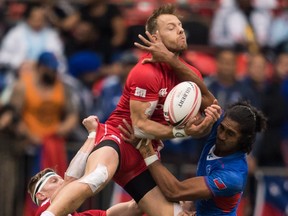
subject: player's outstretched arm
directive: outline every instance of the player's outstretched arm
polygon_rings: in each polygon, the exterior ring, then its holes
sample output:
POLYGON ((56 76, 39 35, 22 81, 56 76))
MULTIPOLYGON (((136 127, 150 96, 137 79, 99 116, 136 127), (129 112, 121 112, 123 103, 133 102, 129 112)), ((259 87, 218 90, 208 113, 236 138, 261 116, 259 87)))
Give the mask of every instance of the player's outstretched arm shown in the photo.
POLYGON ((71 161, 67 170, 65 173, 65 181, 70 181, 78 179, 83 176, 85 170, 86 164, 87 159, 94 147, 94 142, 96 135, 96 130, 98 126, 98 117, 96 116, 89 116, 82 121, 82 123, 85 127, 87 130, 89 134, 86 140, 82 146, 78 151, 71 161))
POLYGON ((142 141, 142 145, 140 146, 139 150, 144 159, 147 166, 148 166, 149 170, 160 189, 166 198, 170 201, 181 201, 201 199, 206 199, 211 197, 212 195, 207 185, 204 177, 195 177, 187 179, 183 181, 180 181, 158 160, 151 143, 149 139, 148 142, 142 141))
POLYGON ((98 117, 96 116, 88 116, 90 117, 84 119, 82 123, 86 128, 89 133, 89 134, 86 140, 82 146, 78 151, 71 161, 65 173, 64 180, 64 182, 54 194, 51 198, 52 202, 57 195, 60 190, 69 183, 78 179, 82 177, 84 174, 87 160, 89 155, 92 151, 94 147, 94 142, 96 134, 96 130, 98 126, 98 117))
POLYGON ((146 30, 146 34, 149 40, 148 40, 140 34, 139 37, 143 44, 140 44, 136 42, 134 44, 136 47, 152 54, 152 58, 144 59, 142 63, 146 63, 163 62, 169 64, 173 69, 176 73, 180 81, 192 81, 196 83, 199 87, 201 91, 202 95, 202 102, 201 109, 204 110, 208 106, 212 104, 215 98, 211 92, 208 89, 201 78, 198 76, 196 71, 192 71, 186 64, 179 60, 178 55, 174 54, 173 52, 169 51, 163 43, 160 36, 158 31, 155 32, 157 33, 152 35, 146 30))

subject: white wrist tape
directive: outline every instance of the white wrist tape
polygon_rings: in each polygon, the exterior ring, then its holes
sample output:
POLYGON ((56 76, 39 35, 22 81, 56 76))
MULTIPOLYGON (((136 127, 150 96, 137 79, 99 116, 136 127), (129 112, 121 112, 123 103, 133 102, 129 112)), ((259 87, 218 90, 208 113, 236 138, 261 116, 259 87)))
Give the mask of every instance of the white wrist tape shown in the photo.
POLYGON ((47 211, 42 212, 41 216, 55 216, 52 212, 45 210, 47 211))
POLYGON ((77 179, 78 179, 83 176, 85 170, 86 164, 87 159, 89 155, 89 153, 85 153, 80 151, 78 151, 76 155, 74 157, 70 163, 68 168, 65 174, 67 175, 65 176, 73 177, 77 179))
POLYGON ((184 128, 178 129, 180 128, 173 127, 172 131, 175 138, 176 137, 187 137, 188 136, 185 132, 184 128))
POLYGON ((148 166, 152 164, 153 163, 158 160, 158 156, 155 154, 153 155, 148 157, 144 159, 146 166, 148 166))
POLYGON ((96 137, 96 133, 97 132, 93 131, 89 133, 88 138, 95 138, 96 137))

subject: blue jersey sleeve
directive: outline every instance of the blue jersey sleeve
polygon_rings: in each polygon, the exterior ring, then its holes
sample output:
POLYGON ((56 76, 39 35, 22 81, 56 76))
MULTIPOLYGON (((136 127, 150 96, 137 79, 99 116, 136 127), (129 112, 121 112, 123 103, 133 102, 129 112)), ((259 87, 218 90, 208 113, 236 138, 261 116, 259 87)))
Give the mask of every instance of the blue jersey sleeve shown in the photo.
POLYGON ((244 181, 243 176, 235 171, 223 170, 218 170, 215 172, 211 173, 211 175, 205 177, 206 181, 207 184, 214 196, 232 196, 240 192, 242 192, 243 188, 244 181))

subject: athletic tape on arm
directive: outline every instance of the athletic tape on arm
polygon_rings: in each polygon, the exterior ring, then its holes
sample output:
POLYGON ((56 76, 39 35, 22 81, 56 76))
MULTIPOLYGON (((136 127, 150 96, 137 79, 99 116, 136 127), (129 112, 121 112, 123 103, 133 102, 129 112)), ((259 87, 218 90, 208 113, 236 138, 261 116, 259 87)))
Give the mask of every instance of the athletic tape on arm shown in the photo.
POLYGON ((80 151, 78 151, 76 155, 74 157, 70 163, 68 168, 65 174, 67 175, 65 176, 73 177, 77 179, 78 179, 83 176, 85 170, 86 164, 87 159, 89 155, 89 153, 85 153, 80 151))
POLYGON ((78 182, 86 184, 88 184, 93 193, 94 193, 107 181, 108 177, 108 172, 107 167, 101 164, 98 164, 95 170, 90 173, 82 178, 78 180, 78 182))

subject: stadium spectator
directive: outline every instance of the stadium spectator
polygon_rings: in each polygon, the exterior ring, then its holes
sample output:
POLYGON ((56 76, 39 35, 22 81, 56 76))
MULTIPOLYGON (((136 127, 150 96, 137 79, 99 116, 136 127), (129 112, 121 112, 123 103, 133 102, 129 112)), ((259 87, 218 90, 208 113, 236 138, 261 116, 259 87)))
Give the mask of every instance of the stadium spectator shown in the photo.
POLYGON ((57 166, 60 174, 63 174, 67 167, 67 159, 65 143, 66 138, 76 125, 78 120, 78 109, 76 105, 71 102, 71 92, 64 85, 60 78, 58 70, 58 62, 54 54, 49 52, 45 52, 40 54, 35 68, 31 68, 21 74, 19 79, 13 87, 9 103, 15 108, 20 117, 20 127, 18 133, 20 133, 26 138, 21 140, 25 143, 25 163, 27 171, 26 178, 30 177, 36 172, 46 167, 52 167, 57 166))
MULTIPOLYGON (((97 53, 98 51, 97 47, 98 45, 97 41, 99 36, 96 31, 94 24, 90 21, 83 20, 79 20, 78 24, 74 28, 73 32, 66 33, 64 36, 65 46, 65 54, 68 59, 72 56, 82 52, 89 51, 97 53)), ((98 54, 101 55, 101 53, 98 54)))
POLYGON ((66 30, 70 31, 74 29, 77 25, 83 21, 88 22, 93 24, 96 32, 96 43, 95 47, 97 52, 101 54, 104 62, 107 64, 113 62, 114 56, 121 52, 125 43, 127 27, 126 27, 124 18, 121 12, 117 6, 108 2, 104 0, 89 0, 80 4, 78 11, 68 17, 67 21, 66 30))
POLYGON ((171 138, 180 133, 183 135, 195 135, 201 133, 197 129, 200 127, 208 127, 214 122, 209 118, 205 118, 202 124, 198 126, 192 125, 193 121, 183 129, 179 129, 168 126, 163 116, 163 105, 168 92, 177 84, 182 80, 192 80, 197 83, 202 92, 202 106, 203 110, 208 106, 213 103, 214 98, 207 89, 202 81, 200 73, 193 67, 184 62, 178 55, 182 51, 187 48, 186 37, 180 21, 177 17, 175 12, 175 8, 170 5, 164 5, 156 10, 147 22, 147 34, 150 41, 148 41, 142 36, 140 37, 147 46, 136 44, 139 47, 151 53, 146 55, 136 65, 130 72, 125 85, 122 97, 116 108, 104 124, 98 124, 94 118, 94 123, 89 126, 94 130, 97 126, 97 133, 95 141, 96 146, 96 150, 89 156, 84 176, 78 181, 73 182, 64 187, 47 210, 41 215, 65 215, 79 207, 84 200, 93 195, 98 193, 112 179, 126 190, 138 204, 141 209, 149 215, 174 215, 181 211, 181 207, 173 203, 167 202, 152 179, 140 154, 129 144, 124 141, 121 136, 119 125, 123 125, 123 118, 127 119, 128 123, 133 125, 135 132, 139 137, 143 136, 154 137, 156 149, 160 143, 156 139, 165 138, 171 138), (98 176, 97 181, 91 180, 98 176), (73 194, 67 195, 73 189, 73 194), (156 61, 161 63, 148 63, 156 61))
POLYGON ((254 53, 259 52, 263 48, 268 47, 268 37, 270 24, 272 19, 272 15, 270 10, 253 7, 252 1, 248 0, 236 0, 234 5, 226 7, 220 7, 215 13, 212 24, 210 38, 211 44, 215 46, 235 48, 246 51, 254 53))
POLYGON ((131 51, 127 51, 121 55, 118 60, 117 60, 107 68, 104 70, 109 70, 110 75, 109 75, 101 81, 101 88, 97 94, 100 95, 96 98, 96 102, 93 113, 95 113, 99 119, 100 122, 105 122, 116 107, 119 101, 122 94, 125 83, 128 75, 130 71, 138 61, 138 57, 131 51))
MULTIPOLYGON (((280 89, 281 87, 281 93, 285 102, 284 102, 287 108, 288 106, 288 59, 288 53, 286 52, 279 54, 277 59, 275 69, 277 72, 279 78, 281 81, 282 79, 280 89)), ((286 167, 288 166, 288 133, 287 135, 288 127, 288 118, 286 114, 286 119, 284 119, 284 125, 282 131, 283 139, 281 145, 281 150, 282 154, 286 167)))
MULTIPOLYGON (((266 128, 266 118, 264 114, 248 103, 242 102, 238 102, 230 106, 225 113, 214 125, 210 132, 198 163, 197 176, 180 181, 161 164, 148 138, 148 142, 142 140, 142 144, 139 150, 143 157, 148 168, 160 189, 168 200, 173 201, 196 201, 196 215, 237 215, 236 211, 246 184, 248 169, 245 155, 251 151, 257 133, 266 128)), ((214 107, 216 112, 214 117, 220 117, 220 107, 214 107)))
POLYGON ((288 118, 287 112, 288 108, 283 91, 285 76, 287 73, 286 69, 287 57, 285 53, 278 56, 275 62, 275 71, 272 77, 268 80, 266 82, 262 97, 262 110, 268 118, 268 127, 263 136, 262 141, 257 149, 256 156, 258 166, 284 166, 284 155, 281 150, 281 145, 287 133, 288 132, 283 130, 288 118))
POLYGON ((0 137, 1 141, 0 148, 0 173, 1 171, 0 180, 0 193, 2 194, 0 198, 0 215, 17 215, 21 212, 19 210, 23 201, 23 197, 19 195, 19 191, 21 183, 18 179, 21 179, 20 161, 22 153, 21 139, 21 135, 17 134, 17 129, 19 125, 19 116, 17 115, 13 106, 7 105, 3 105, 0 109, 0 137))
POLYGON ((0 50, 0 63, 6 65, 12 69, 17 71, 21 67, 24 62, 26 63, 28 62, 35 63, 42 52, 47 51, 53 52, 57 57, 60 63, 60 69, 62 73, 65 69, 65 63, 63 52, 63 44, 61 40, 57 31, 49 27, 46 22, 46 15, 45 10, 41 3, 35 3, 27 3, 27 7, 25 11, 24 16, 23 22, 19 22, 16 26, 12 27, 6 34, 3 39, 0 50))
POLYGON ((251 91, 247 88, 244 87, 242 82, 237 79, 236 62, 236 54, 232 49, 226 48, 222 48, 224 49, 219 49, 216 55, 216 71, 215 75, 205 78, 205 82, 208 88, 212 93, 218 101, 220 106, 224 108, 229 104, 237 101, 240 99, 244 99, 249 100, 251 91))
POLYGON ((269 29, 269 45, 272 49, 276 56, 282 52, 287 52, 288 50, 288 32, 287 28, 288 24, 287 22, 288 16, 288 1, 286 0, 285 0, 281 2, 283 2, 283 6, 281 7, 280 5, 280 13, 275 15, 273 18, 271 25, 269 29))
MULTIPOLYGON (((266 95, 266 90, 268 82, 268 62, 264 55, 259 53, 254 55, 249 55, 247 66, 247 70, 246 75, 243 80, 244 87, 251 89, 250 96, 250 103, 254 106, 261 110, 263 109, 263 102, 266 95)), ((254 211, 256 196, 255 198, 256 184, 255 173, 257 169, 257 152, 262 148, 263 136, 264 132, 257 134, 252 152, 248 155, 247 159, 248 163, 248 176, 247 185, 243 194, 241 202, 245 203, 244 210, 248 215, 252 215, 254 211)), ((269 119, 269 114, 266 113, 267 118, 269 119)))

